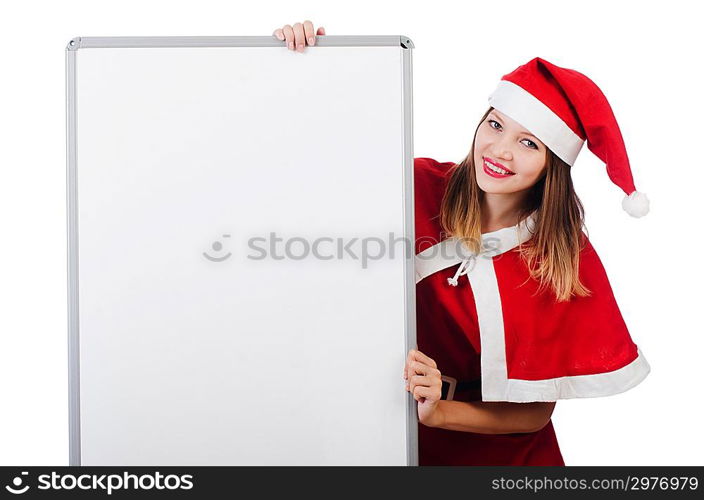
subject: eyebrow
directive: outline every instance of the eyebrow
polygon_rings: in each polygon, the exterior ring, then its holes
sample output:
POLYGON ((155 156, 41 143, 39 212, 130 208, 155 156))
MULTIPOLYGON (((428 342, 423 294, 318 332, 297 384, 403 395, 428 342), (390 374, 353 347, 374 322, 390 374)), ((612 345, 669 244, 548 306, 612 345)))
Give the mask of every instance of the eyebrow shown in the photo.
MULTIPOLYGON (((519 131, 520 134, 528 135, 536 139, 538 139, 537 137, 528 131, 524 130, 519 131)), ((502 121, 504 120, 492 111, 490 114, 490 116, 492 116, 497 119, 502 121)))

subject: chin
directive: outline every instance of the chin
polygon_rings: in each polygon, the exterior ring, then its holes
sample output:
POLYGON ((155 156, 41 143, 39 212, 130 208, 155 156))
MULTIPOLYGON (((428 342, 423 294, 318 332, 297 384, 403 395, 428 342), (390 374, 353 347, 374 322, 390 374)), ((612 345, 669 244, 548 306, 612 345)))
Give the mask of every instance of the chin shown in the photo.
POLYGON ((477 185, 479 186, 480 190, 486 193, 493 194, 502 194, 511 193, 517 190, 513 187, 509 188, 500 186, 493 185, 492 183, 486 183, 477 179, 477 185))
POLYGON ((480 190, 488 194, 508 194, 516 191, 513 190, 497 189, 486 189, 480 185, 479 186, 480 190))

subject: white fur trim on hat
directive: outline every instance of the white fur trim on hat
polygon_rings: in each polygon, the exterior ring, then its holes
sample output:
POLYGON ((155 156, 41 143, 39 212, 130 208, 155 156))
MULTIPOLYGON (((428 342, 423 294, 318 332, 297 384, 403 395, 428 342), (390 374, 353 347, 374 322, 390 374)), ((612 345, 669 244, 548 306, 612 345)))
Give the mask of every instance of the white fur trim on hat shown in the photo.
POLYGON ((541 101, 515 83, 502 79, 495 90, 489 97, 489 105, 505 114, 525 127, 559 157, 569 165, 573 165, 582 147, 584 142, 563 120, 541 101))
POLYGON ((649 201, 645 193, 636 191, 624 197, 622 204, 623 209, 630 215, 637 218, 644 216, 649 212, 649 201))

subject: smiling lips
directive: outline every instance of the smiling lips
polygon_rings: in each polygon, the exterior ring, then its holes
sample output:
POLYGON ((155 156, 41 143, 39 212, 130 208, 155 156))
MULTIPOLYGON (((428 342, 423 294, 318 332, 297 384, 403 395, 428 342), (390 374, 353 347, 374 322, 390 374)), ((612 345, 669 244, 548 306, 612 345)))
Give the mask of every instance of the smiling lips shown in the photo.
POLYGON ((483 169, 485 173, 492 177, 497 178, 504 178, 509 177, 516 174, 501 165, 488 159, 489 158, 483 157, 483 169))

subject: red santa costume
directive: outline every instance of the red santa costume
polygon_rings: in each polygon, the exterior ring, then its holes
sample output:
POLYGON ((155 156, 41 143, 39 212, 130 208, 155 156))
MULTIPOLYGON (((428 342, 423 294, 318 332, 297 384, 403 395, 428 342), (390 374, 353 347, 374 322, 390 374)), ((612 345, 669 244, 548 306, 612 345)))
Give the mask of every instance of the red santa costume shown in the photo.
MULTIPOLYGON (((415 164, 417 335, 418 349, 435 360, 443 375, 443 398, 464 401, 542 402, 569 398, 606 396, 626 391, 641 382, 651 370, 645 358, 631 338, 598 255, 584 233, 585 244, 580 254, 579 279, 593 294, 558 303, 551 288, 538 293, 539 284, 532 278, 518 251, 518 245, 529 240, 536 222, 536 211, 515 226, 482 234, 482 251, 475 255, 455 237, 445 238, 439 222, 441 202, 454 162, 441 163, 430 158, 415 158, 415 164)), ((636 218, 648 213, 648 197, 635 190, 623 141, 610 106, 597 86, 582 74, 536 58, 503 77, 495 92, 489 98, 490 105, 520 123, 571 166, 584 142, 606 164, 609 177, 627 193, 622 207, 636 218)), ((419 465, 564 465, 551 420, 540 431, 528 433, 482 434, 419 426, 419 465)))

